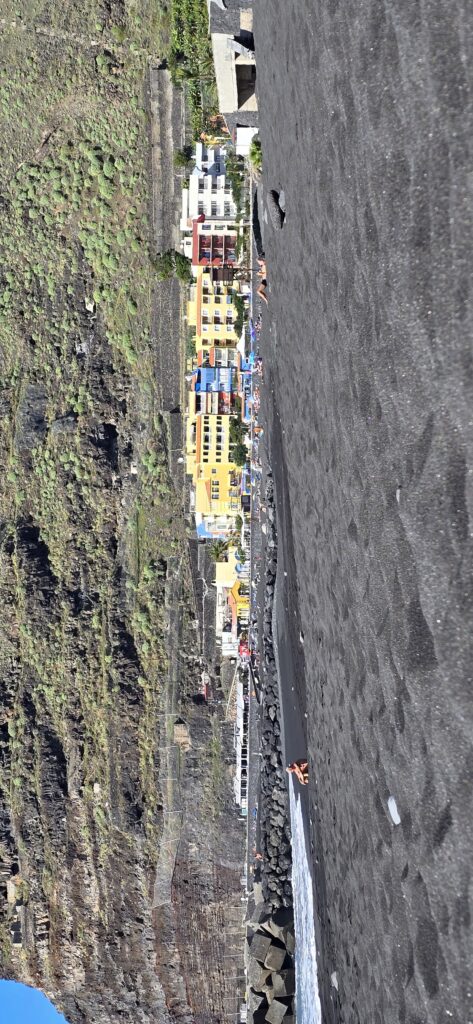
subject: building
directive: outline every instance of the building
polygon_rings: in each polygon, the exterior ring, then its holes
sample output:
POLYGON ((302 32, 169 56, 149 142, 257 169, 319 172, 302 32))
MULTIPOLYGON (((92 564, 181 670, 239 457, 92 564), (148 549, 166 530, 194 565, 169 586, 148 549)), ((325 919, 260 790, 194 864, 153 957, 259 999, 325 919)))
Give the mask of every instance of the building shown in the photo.
POLYGON ((210 31, 220 112, 224 115, 228 127, 231 133, 239 126, 258 126, 256 87, 256 66, 254 49, 252 0, 225 0, 224 10, 218 3, 208 0, 210 31))
POLYGON ((213 513, 207 513, 195 512, 196 534, 200 540, 207 540, 226 539, 235 527, 235 515, 229 516, 227 513, 220 515, 213 513))
MULTIPOLYGON (((196 271, 195 282, 191 287, 187 313, 189 327, 195 330, 195 346, 197 357, 201 350, 210 350, 216 347, 218 351, 214 357, 215 361, 223 359, 222 350, 228 347, 235 347, 239 339, 235 329, 238 313, 235 301, 236 294, 245 295, 248 289, 239 282, 228 282, 214 279, 214 272, 209 268, 198 266, 196 271)), ((220 364, 228 366, 228 358, 220 364)))
POLYGON ((258 130, 256 126, 238 126, 234 132, 234 143, 237 156, 248 157, 250 150, 252 139, 258 134, 258 130))
POLYGON ((189 248, 188 240, 184 239, 184 253, 191 259, 192 267, 222 267, 233 268, 238 264, 237 250, 238 227, 233 221, 220 219, 206 219, 204 214, 192 221, 192 240, 189 248))
POLYGON ((249 573, 248 567, 243 567, 238 560, 237 549, 233 546, 229 546, 224 560, 216 562, 215 586, 217 591, 215 628, 217 642, 222 650, 231 651, 232 655, 238 654, 240 635, 248 626, 250 606, 249 573))
POLYGON ((237 353, 237 373, 236 377, 237 383, 237 391, 240 399, 241 419, 249 428, 251 422, 253 397, 252 392, 252 382, 253 360, 252 354, 247 358, 238 348, 237 353))
POLYGON ((181 233, 185 236, 192 233, 192 222, 202 214, 207 218, 215 218, 233 221, 237 212, 230 185, 226 179, 225 158, 226 154, 224 145, 208 146, 200 142, 196 144, 195 157, 195 165, 190 175, 188 187, 183 189, 180 227, 181 233))
MULTIPOLYGON (((192 479, 191 485, 193 508, 196 519, 201 525, 200 536, 210 536, 211 523, 217 520, 220 525, 227 518, 226 533, 230 531, 233 522, 241 507, 240 495, 241 473, 230 457, 230 412, 224 410, 230 394, 225 391, 198 391, 191 389, 188 398, 188 412, 186 430, 186 472, 192 479)), ((222 535, 223 531, 219 528, 217 535, 222 535)))

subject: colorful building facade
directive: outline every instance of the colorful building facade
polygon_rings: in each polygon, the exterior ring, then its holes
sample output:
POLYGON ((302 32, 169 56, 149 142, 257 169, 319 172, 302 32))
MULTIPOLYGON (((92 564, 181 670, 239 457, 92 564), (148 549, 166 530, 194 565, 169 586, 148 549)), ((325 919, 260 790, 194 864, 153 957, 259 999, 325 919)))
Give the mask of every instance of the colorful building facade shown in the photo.
POLYGON ((201 349, 205 349, 235 347, 238 339, 235 329, 238 313, 235 303, 235 296, 240 290, 239 282, 235 282, 231 284, 220 281, 214 281, 212 271, 199 266, 196 271, 195 282, 191 287, 187 311, 188 325, 195 330, 195 347, 197 356, 201 349))

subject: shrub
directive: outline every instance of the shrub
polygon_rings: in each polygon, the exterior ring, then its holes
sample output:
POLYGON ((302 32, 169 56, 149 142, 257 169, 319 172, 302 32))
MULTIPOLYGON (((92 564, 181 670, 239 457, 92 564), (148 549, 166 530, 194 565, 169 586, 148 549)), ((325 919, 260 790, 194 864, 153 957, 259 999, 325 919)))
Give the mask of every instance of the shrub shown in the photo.
POLYGON ((174 163, 176 168, 180 168, 185 169, 189 166, 190 160, 189 156, 186 150, 177 150, 174 154, 174 163))
POLYGON ((243 298, 240 294, 235 294, 232 301, 236 311, 236 318, 234 324, 234 330, 237 335, 241 335, 243 328, 245 317, 245 303, 243 298))
POLYGON ((248 456, 248 452, 246 446, 243 442, 238 442, 240 443, 235 444, 231 450, 231 458, 235 465, 240 467, 244 466, 247 460, 248 456))
POLYGON ((159 280, 167 280, 175 276, 183 283, 190 283, 192 279, 191 265, 190 260, 181 253, 174 250, 168 250, 157 257, 151 259, 152 264, 157 274, 159 280))
POLYGON ((255 136, 251 142, 249 152, 249 161, 256 171, 261 172, 262 168, 262 150, 261 143, 259 136, 255 136))

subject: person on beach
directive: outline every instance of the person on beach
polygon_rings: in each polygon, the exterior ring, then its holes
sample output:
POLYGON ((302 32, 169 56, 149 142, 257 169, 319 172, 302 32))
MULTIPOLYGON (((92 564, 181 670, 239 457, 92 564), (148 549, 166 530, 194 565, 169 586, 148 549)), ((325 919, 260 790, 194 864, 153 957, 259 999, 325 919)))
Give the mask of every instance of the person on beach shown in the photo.
POLYGON ((268 299, 266 293, 267 287, 266 259, 258 259, 259 268, 261 268, 257 271, 257 275, 262 278, 261 282, 258 287, 256 293, 267 305, 268 303, 268 299))
POLYGON ((291 763, 286 769, 288 773, 294 773, 301 785, 306 785, 308 782, 308 762, 305 760, 298 760, 291 763))
POLYGON ((256 293, 268 306, 268 299, 266 294, 267 284, 267 280, 264 278, 257 289, 256 293))

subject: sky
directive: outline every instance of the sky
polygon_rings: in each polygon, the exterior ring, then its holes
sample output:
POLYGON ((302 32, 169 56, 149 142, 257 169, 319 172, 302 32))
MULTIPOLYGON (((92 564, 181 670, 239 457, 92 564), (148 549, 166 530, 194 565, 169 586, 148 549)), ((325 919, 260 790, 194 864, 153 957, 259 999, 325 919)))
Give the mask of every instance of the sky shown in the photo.
POLYGON ((58 1013, 44 995, 38 991, 18 983, 7 981, 0 981, 0 1024, 66 1024, 64 1017, 58 1013))

